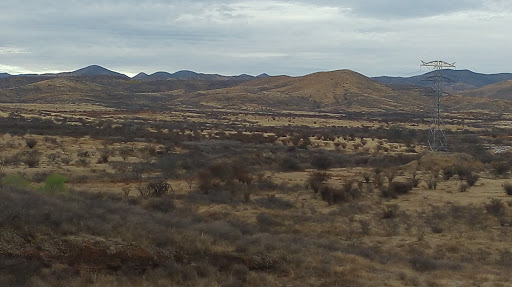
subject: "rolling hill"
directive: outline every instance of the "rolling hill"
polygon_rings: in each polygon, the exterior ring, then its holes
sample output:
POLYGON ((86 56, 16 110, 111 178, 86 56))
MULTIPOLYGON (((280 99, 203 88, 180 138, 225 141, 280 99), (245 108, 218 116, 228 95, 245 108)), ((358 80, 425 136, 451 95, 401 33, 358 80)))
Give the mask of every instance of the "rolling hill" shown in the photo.
MULTIPOLYGON (((354 71, 342 70, 315 73, 301 77, 279 76, 271 77, 265 74, 256 77, 245 75, 231 77, 183 71, 172 74, 165 72, 160 72, 150 75, 142 73, 133 78, 106 69, 99 66, 90 66, 70 73, 24 76, 13 76, 0 78, 0 102, 67 103, 92 103, 125 109, 131 100, 136 98, 141 107, 161 109, 178 105, 265 109, 296 110, 352 111, 363 112, 371 111, 382 112, 406 112, 415 113, 428 112, 432 103, 430 88, 392 84, 388 86, 354 71)), ((510 108, 512 103, 510 94, 512 83, 508 81, 495 84, 458 95, 444 98, 444 103, 447 108, 454 111, 472 109, 479 110, 502 110, 510 108)), ((468 73, 476 77, 472 85, 481 85, 490 80, 475 73, 468 73)), ((467 76, 460 76, 460 82, 472 78, 467 76)))
POLYGON ((6 73, 0 73, 0 78, 3 78, 11 76, 10 74, 6 73))
POLYGON ((339 70, 330 72, 320 72, 300 77, 281 76, 260 78, 229 88, 196 93, 187 100, 194 100, 198 103, 217 105, 227 104, 232 105, 260 106, 289 109, 327 109, 376 110, 380 111, 387 110, 403 110, 413 106, 418 107, 423 105, 419 93, 413 92, 403 92, 399 93, 391 88, 358 73, 348 70, 339 70))

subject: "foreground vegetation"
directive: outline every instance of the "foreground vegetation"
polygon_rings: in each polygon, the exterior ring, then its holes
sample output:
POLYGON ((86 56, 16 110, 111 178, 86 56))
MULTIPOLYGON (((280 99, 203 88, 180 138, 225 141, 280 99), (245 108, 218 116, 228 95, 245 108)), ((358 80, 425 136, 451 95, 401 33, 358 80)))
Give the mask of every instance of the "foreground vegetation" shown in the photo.
POLYGON ((509 240, 512 232, 512 201, 509 174, 512 155, 507 152, 496 154, 485 148, 510 144, 507 128, 488 130, 479 123, 465 130, 448 132, 453 151, 440 155, 427 152, 422 144, 425 134, 420 121, 414 126, 408 126, 393 115, 358 124, 326 114, 303 115, 279 114, 238 114, 232 111, 207 111, 190 113, 149 115, 141 112, 126 121, 126 112, 101 111, 57 113, 26 110, 21 114, 6 113, 1 122, 4 132, 0 140, 0 286, 376 286, 437 286, 510 286, 512 259, 509 240))

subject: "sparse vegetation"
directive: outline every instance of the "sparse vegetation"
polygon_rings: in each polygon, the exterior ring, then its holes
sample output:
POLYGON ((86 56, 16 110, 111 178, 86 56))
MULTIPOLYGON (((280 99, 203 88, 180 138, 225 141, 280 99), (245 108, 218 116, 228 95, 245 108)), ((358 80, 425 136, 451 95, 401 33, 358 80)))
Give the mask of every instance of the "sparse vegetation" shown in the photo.
MULTIPOLYGON (((508 129, 487 131, 486 121, 471 121, 471 138, 454 129, 446 132, 453 152, 429 153, 423 143, 428 131, 423 119, 416 114, 366 111, 335 113, 248 109, 211 109, 206 105, 197 107, 192 96, 186 106, 158 107, 150 100, 142 110, 135 112, 120 109, 114 101, 103 107, 91 106, 91 110, 55 112, 23 110, 24 117, 5 117, 10 107, 0 106, 0 127, 4 133, 0 143, 0 286, 364 286, 382 282, 391 285, 423 286, 472 285, 507 286, 511 254, 508 249, 510 204, 505 197, 512 189, 502 178, 507 178, 512 157, 509 152, 494 154, 482 148, 496 144, 509 146, 508 129), (37 142, 31 148, 27 145, 27 135, 37 142), (477 144, 477 149, 464 144, 467 139, 477 144)), ((163 89, 183 84, 179 81, 160 81, 163 89)), ((134 83, 132 95, 149 84, 142 82, 134 83)), ((334 95, 340 101, 351 95, 334 95)), ((105 86, 118 80, 100 82, 105 86)), ((171 103, 175 96, 165 96, 171 103)))
POLYGON ((6 186, 23 187, 27 187, 31 184, 21 175, 16 173, 17 174, 12 174, 2 177, 0 182, 2 186, 6 186))
POLYGON ((504 161, 493 161, 491 164, 493 171, 497 176, 506 176, 510 170, 510 165, 508 162, 504 161))
POLYGON ((504 183, 502 186, 502 187, 506 194, 512 196, 512 184, 510 183, 504 183))

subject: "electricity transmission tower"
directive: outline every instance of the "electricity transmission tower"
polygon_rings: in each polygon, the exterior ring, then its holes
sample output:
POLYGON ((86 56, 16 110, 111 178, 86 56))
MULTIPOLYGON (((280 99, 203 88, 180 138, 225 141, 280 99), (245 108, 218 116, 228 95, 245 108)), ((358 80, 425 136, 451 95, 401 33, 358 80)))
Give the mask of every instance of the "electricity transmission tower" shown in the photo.
POLYGON ((443 95, 443 82, 446 78, 442 77, 442 69, 447 68, 455 68, 455 63, 449 63, 444 61, 440 61, 439 60, 427 62, 422 61, 421 66, 426 67, 434 72, 432 76, 428 77, 428 80, 433 82, 433 88, 435 93, 434 100, 434 104, 432 118, 429 129, 430 131, 428 141, 429 146, 431 150, 435 152, 440 151, 446 150, 447 146, 447 140, 445 132, 442 118, 441 99, 443 95))

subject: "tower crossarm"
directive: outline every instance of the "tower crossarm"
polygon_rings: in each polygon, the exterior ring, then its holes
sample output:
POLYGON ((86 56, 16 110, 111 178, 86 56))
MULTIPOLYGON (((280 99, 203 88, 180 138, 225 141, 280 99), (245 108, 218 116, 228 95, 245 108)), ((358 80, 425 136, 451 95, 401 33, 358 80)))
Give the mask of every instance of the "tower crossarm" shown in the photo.
POLYGON ((421 61, 421 66, 430 67, 434 69, 435 70, 446 68, 455 68, 455 62, 451 63, 446 62, 444 61, 437 60, 433 61, 428 61, 430 62, 421 61))

